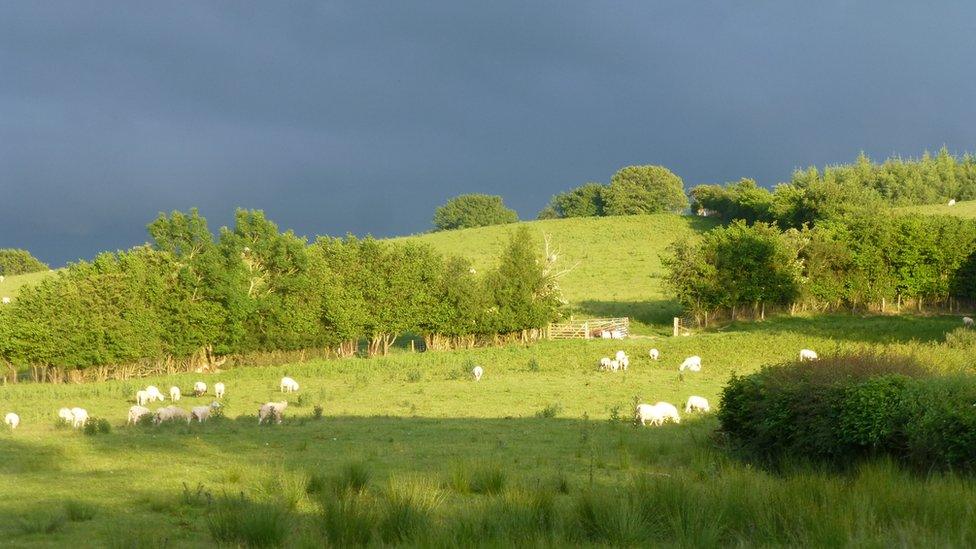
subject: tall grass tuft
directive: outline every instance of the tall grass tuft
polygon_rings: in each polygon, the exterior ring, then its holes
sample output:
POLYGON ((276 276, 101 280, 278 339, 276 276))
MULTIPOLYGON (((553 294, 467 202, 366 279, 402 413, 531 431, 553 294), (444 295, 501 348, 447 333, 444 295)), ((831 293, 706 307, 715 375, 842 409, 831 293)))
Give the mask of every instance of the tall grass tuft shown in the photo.
POLYGON ((275 547, 283 545, 289 533, 291 516, 284 507, 270 503, 252 501, 246 498, 241 493, 240 497, 223 497, 216 500, 209 511, 208 526, 212 537, 217 543, 242 545, 250 547, 275 547))
POLYGON ((418 543, 424 535, 429 535, 434 524, 434 512, 444 499, 444 495, 436 485, 426 480, 418 479, 399 479, 394 477, 390 479, 381 506, 381 517, 378 523, 378 532, 384 543, 401 544, 418 543))
POLYGON ((357 494, 363 493, 368 487, 372 478, 372 472, 367 464, 363 462, 351 462, 342 467, 339 473, 334 479, 333 486, 336 492, 340 494, 347 492, 351 492, 357 494))
POLYGON ((455 462, 452 466, 448 478, 447 485, 455 491, 461 494, 473 493, 490 495, 501 493, 507 483, 507 472, 499 463, 487 461, 485 462, 455 462))
POLYGON ((372 496, 362 493, 348 491, 334 496, 324 497, 322 501, 323 509, 320 526, 326 538, 335 546, 342 547, 368 545, 372 541, 379 514, 372 496))
POLYGON ((65 523, 65 516, 59 513, 44 511, 38 511, 26 516, 19 518, 17 522, 18 529, 24 534, 52 534, 62 529, 65 523))
POLYGON ((91 504, 77 500, 68 500, 64 502, 64 507, 65 515, 69 521, 76 522, 81 522, 91 520, 96 515, 96 508, 91 504))

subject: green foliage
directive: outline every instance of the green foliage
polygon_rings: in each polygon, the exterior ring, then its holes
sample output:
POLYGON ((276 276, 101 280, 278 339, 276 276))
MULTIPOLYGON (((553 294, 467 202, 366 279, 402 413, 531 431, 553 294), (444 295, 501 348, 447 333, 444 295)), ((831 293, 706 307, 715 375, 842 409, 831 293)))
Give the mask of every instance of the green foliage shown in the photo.
POLYGON ((775 220, 772 212, 773 208, 773 195, 766 189, 759 187, 753 179, 743 178, 736 182, 730 183, 723 187, 718 185, 700 185, 693 188, 690 192, 693 201, 691 207, 692 211, 701 214, 709 214, 713 212, 722 218, 725 223, 740 219, 750 224, 758 221, 771 222, 775 220))
POLYGON ((242 494, 239 498, 226 496, 216 499, 209 510, 208 525, 213 540, 218 543, 244 545, 250 547, 277 547, 284 544, 290 529, 290 515, 283 507, 270 503, 256 502, 246 498, 242 494))
POLYGON ((517 213, 505 206, 500 196, 477 194, 465 194, 453 198, 435 210, 433 221, 435 228, 440 231, 496 225, 518 222, 517 213))
POLYGON ((622 168, 614 174, 609 185, 602 193, 607 215, 625 215, 676 212, 688 208, 688 201, 681 178, 662 166, 646 165, 648 166, 629 166, 622 168))
POLYGON ((83 430, 84 434, 91 436, 98 434, 107 434, 111 432, 111 425, 108 419, 91 417, 84 423, 83 430))
POLYGON ((486 280, 487 292, 492 302, 488 314, 488 324, 493 327, 492 332, 509 333, 532 328, 541 328, 557 318, 562 299, 553 273, 549 269, 549 258, 539 259, 528 229, 523 227, 512 234, 507 248, 503 253, 498 268, 488 273, 486 280))
POLYGON ((566 192, 553 196, 546 208, 541 211, 538 217, 542 219, 582 217, 593 217, 606 215, 604 194, 606 186, 599 183, 587 183, 581 186, 566 192))
POLYGON ((536 413, 535 416, 538 418, 542 418, 546 419, 555 417, 559 414, 563 407, 558 403, 552 403, 547 405, 536 413))
POLYGON ((31 255, 29 251, 21 249, 8 248, 0 249, 0 275, 7 276, 18 275, 43 271, 47 271, 50 267, 31 255))
POLYGON ((92 520, 96 514, 96 508, 89 503, 73 499, 71 499, 64 502, 64 509, 66 518, 70 521, 75 522, 80 522, 92 520))
POLYGON ((971 470, 976 466, 976 409, 976 380, 971 376, 935 376, 909 358, 887 355, 858 354, 833 357, 814 362, 790 363, 769 367, 750 375, 733 377, 723 392, 719 418, 722 428, 737 449, 763 462, 778 465, 790 460, 809 460, 839 468, 848 467, 867 457, 886 455, 922 470, 933 468, 971 470))

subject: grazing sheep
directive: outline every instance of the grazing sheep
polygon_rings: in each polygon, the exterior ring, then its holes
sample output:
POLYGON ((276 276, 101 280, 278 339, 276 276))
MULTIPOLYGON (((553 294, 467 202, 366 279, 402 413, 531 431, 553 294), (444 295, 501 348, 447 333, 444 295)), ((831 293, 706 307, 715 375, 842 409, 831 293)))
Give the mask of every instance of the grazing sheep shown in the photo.
POLYGON ((70 410, 72 417, 72 427, 77 428, 83 427, 89 418, 88 411, 82 408, 76 407, 70 410))
POLYGON ((603 339, 610 339, 613 337, 612 336, 611 332, 605 330, 600 332, 600 337, 603 339))
POLYGON ((623 339, 624 337, 622 330, 618 330, 614 329, 616 330, 611 330, 610 335, 611 339, 623 339))
POLYGON ((947 204, 950 207, 954 206, 956 204, 956 200, 954 199, 950 199, 947 204))
POLYGON ((657 361, 659 358, 659 353, 658 349, 654 348, 653 348, 649 350, 649 355, 651 359, 657 361))
POLYGON ((4 419, 4 423, 9 426, 12 430, 17 428, 20 422, 20 417, 16 413, 10 412, 5 415, 4 419))
POLYGON ((610 365, 610 370, 614 372, 618 371, 620 367, 620 362, 617 360, 611 360, 610 365))
POLYGON ((165 421, 178 420, 186 420, 189 425, 191 417, 184 409, 174 406, 168 406, 163 408, 158 409, 155 414, 154 421, 157 425, 165 421))
POLYGON ((622 370, 627 370, 629 366, 629 357, 625 356, 623 358, 618 361, 620 366, 622 370))
POLYGON ((284 411, 288 404, 286 400, 281 402, 269 402, 263 405, 259 409, 259 426, 267 419, 274 419, 276 423, 280 424, 282 421, 284 411))
POLYGON ((475 381, 480 381, 483 375, 484 371, 482 367, 478 365, 477 365, 473 368, 472 373, 473 377, 474 376, 475 381))
POLYGON ((157 400, 164 402, 165 398, 159 388, 153 385, 149 385, 145 390, 149 395, 150 402, 153 402, 157 400))
POLYGON ((5 280, 5 276, 1 275, 0 276, 0 283, 1 283, 5 280))
POLYGON ((970 317, 966 316, 964 316, 962 320, 965 327, 973 327, 974 323, 974 319, 970 317))
POLYGON ((696 396, 690 396, 685 407, 685 413, 690 413, 694 411, 709 412, 710 408, 708 401, 704 397, 696 396))
POLYGON ((194 396, 201 396, 207 393, 207 386, 205 382, 201 381, 194 382, 193 390, 194 396))
POLYGON ((3 296, 1 300, 0 298, 0 301, 2 301, 2 304, 10 304, 11 302, 11 298, 7 296, 3 296))
POLYGON ((299 384, 293 379, 286 376, 281 379, 280 388, 281 392, 295 392, 299 390, 299 384))
POLYGON ((127 418, 127 425, 131 424, 135 424, 144 416, 151 414, 151 410, 143 406, 139 405, 134 406, 130 407, 127 418))
POLYGON ((205 421, 210 418, 211 411, 220 407, 219 403, 215 402, 208 406, 199 406, 191 408, 190 418, 196 418, 200 424, 205 421))
POLYGON ((615 359, 618 361, 621 361, 625 358, 627 358, 627 354, 622 350, 618 350, 615 355, 615 359))
POLYGON ((813 361, 818 360, 818 356, 816 352, 812 350, 808 349, 802 349, 799 353, 799 359, 802 363, 802 361, 813 361))
POLYGON ((148 392, 144 390, 140 390, 136 392, 136 401, 137 405, 142 406, 150 402, 150 396, 148 392))
POLYGON ((58 417, 65 423, 73 423, 73 415, 70 408, 61 408, 58 413, 58 417))
POLYGON ((171 400, 175 402, 181 400, 181 391, 179 387, 175 386, 171 386, 169 390, 171 400))
POLYGON ((676 407, 666 402, 659 402, 654 405, 644 404, 639 404, 636 409, 635 414, 635 420, 639 421, 643 425, 651 424, 657 426, 663 425, 665 421, 669 419, 676 423, 680 423, 680 418, 676 407))
POLYGON ((610 369, 612 360, 608 357, 604 357, 600 359, 600 370, 608 370, 610 369))
POLYGON ((225 384, 222 382, 218 382, 214 384, 214 390, 216 398, 220 399, 223 398, 225 391, 225 384))
POLYGON ((697 372, 701 370, 701 360, 702 360, 700 356, 695 355, 689 357, 685 359, 679 367, 679 371, 683 371, 687 369, 693 372, 697 372))

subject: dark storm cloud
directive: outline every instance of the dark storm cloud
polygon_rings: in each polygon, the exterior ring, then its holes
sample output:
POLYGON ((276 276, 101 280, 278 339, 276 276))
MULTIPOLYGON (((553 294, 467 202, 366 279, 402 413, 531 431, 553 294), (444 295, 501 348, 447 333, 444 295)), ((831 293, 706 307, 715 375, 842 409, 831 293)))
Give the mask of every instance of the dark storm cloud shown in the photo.
POLYGON ((786 179, 794 167, 851 160, 861 149, 878 159, 891 154, 914 155, 944 145, 957 152, 976 150, 973 8, 966 3, 899 7, 887 2, 753 3, 490 2, 474 7, 455 2, 395 3, 47 3, 27 2, 0 6, 0 246, 28 247, 53 264, 145 241, 144 225, 159 211, 199 206, 214 228, 229 222, 235 206, 262 208, 282 226, 306 235, 355 233, 400 234, 428 229, 433 208, 451 195, 476 191, 500 194, 525 217, 533 217, 553 193, 590 180, 606 181, 616 168, 631 163, 660 163, 672 168, 690 185, 752 176, 767 186, 786 179))

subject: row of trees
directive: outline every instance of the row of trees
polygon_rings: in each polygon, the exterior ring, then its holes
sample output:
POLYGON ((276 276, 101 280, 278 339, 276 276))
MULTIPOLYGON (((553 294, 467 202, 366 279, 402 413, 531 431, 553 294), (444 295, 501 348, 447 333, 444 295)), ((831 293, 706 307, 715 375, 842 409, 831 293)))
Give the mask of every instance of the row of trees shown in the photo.
POLYGON ((976 158, 968 154, 958 159, 943 148, 934 156, 927 153, 915 161, 892 158, 876 164, 862 153, 853 164, 830 166, 821 171, 813 167, 793 172, 790 182, 777 185, 773 191, 760 187, 752 179, 744 179, 724 185, 698 185, 691 190, 692 210, 719 216, 726 222, 739 218, 751 223, 758 221, 778 223, 780 227, 800 227, 805 223, 813 224, 823 220, 842 218, 851 214, 877 211, 893 206, 936 203, 944 203, 951 199, 962 200, 976 199, 976 158))
POLYGON ((904 216, 884 214, 823 221, 813 228, 806 226, 781 231, 776 225, 760 222, 750 225, 741 220, 705 233, 697 242, 681 241, 672 245, 662 259, 667 270, 666 283, 683 307, 705 324, 710 317, 727 312, 734 320, 745 308, 764 316, 766 306, 811 308, 816 310, 863 309, 884 310, 912 305, 920 309, 926 304, 951 305, 953 299, 976 300, 976 221, 946 216, 904 216))
POLYGON ((409 333, 421 335, 433 346, 461 345, 502 334, 524 335, 556 318, 561 301, 550 262, 538 256, 527 228, 514 233, 496 268, 479 275, 464 258, 443 257, 427 245, 410 241, 386 242, 368 238, 320 238, 310 244, 290 231, 282 232, 259 211, 238 210, 233 228, 222 227, 215 239, 197 210, 161 215, 148 226, 153 243, 117 253, 103 253, 90 262, 78 262, 37 284, 23 289, 15 303, 0 308, 0 356, 10 364, 80 368, 173 358, 205 362, 218 355, 328 347, 341 356, 356 353, 364 340, 369 355, 386 354, 398 336, 409 333))
POLYGON ((0 249, 0 275, 7 276, 24 274, 49 270, 48 266, 36 258, 26 250, 10 248, 0 249))
POLYGON ((669 212, 678 212, 688 207, 688 201, 681 178, 662 166, 645 165, 624 167, 613 175, 609 185, 598 183, 588 183, 566 192, 554 196, 546 207, 539 214, 539 219, 646 214, 669 212))

